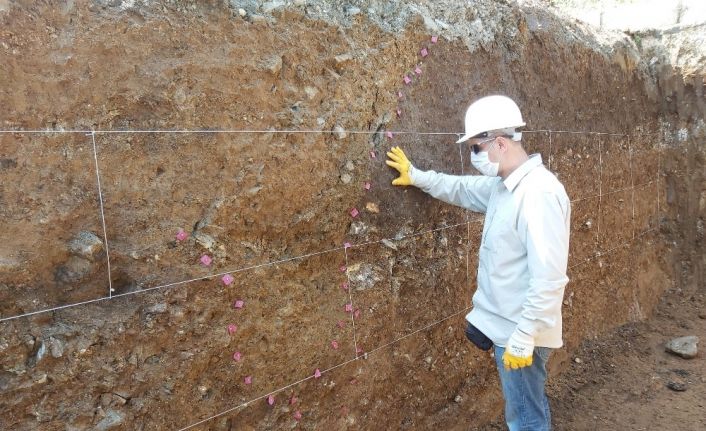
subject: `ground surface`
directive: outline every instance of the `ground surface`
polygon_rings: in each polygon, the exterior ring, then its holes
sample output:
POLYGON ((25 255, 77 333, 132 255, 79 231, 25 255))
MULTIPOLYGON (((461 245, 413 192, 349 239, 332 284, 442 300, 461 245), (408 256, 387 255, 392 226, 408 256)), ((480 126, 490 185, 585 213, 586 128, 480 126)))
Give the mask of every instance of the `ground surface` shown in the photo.
MULTIPOLYGON (((693 431, 706 429, 706 356, 703 351, 706 340, 706 301, 703 293, 691 294, 670 290, 661 300, 654 316, 645 322, 627 324, 598 339, 585 342, 573 355, 570 368, 559 377, 552 380, 548 386, 555 430, 668 430, 693 431), (700 338, 699 354, 695 359, 687 360, 665 352, 664 344, 672 338, 694 334, 700 338), (671 382, 686 384, 686 390, 682 392, 673 391, 666 386, 671 382)), ((497 421, 483 430, 487 431, 504 429, 501 422, 497 421)))

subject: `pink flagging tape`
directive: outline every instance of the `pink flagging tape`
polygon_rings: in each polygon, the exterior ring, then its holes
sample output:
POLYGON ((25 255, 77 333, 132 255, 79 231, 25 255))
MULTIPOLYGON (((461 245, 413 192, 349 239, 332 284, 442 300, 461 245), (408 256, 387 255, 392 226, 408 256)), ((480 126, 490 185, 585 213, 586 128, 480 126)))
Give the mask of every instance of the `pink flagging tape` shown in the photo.
POLYGON ((184 241, 188 236, 188 235, 184 230, 180 228, 177 233, 176 236, 176 240, 179 241, 184 241))

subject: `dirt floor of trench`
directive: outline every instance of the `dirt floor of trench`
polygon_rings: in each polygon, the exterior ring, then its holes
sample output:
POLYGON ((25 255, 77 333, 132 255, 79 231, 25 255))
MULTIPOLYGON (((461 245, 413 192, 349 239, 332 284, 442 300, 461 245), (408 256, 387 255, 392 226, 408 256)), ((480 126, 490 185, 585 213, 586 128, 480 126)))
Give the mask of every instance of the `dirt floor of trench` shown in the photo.
MULTIPOLYGON (((703 343, 697 358, 687 360, 666 352, 664 346, 672 338, 694 334, 701 340, 706 340, 706 295, 702 292, 688 293, 672 288, 661 299, 653 317, 643 322, 627 324, 597 338, 583 343, 577 351, 573 352, 569 368, 559 376, 549 380, 548 389, 555 431, 614 430, 667 430, 696 431, 706 429, 706 356, 703 352, 703 343), (674 391, 667 386, 672 382, 685 385, 685 391, 674 391)), ((478 430, 489 431, 506 429, 500 417, 491 424, 478 430)))

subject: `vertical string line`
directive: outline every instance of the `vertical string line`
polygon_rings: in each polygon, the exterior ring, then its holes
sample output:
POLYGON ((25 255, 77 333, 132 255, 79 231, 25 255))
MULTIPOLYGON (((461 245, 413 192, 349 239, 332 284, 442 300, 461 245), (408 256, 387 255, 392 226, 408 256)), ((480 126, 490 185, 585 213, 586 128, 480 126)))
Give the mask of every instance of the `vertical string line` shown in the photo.
POLYGON ((635 232, 636 228, 635 221, 635 211, 636 213, 635 204, 635 198, 634 175, 634 170, 633 149, 631 137, 632 136, 628 135, 628 151, 629 155, 630 175, 631 188, 632 210, 632 238, 635 239, 635 232))
POLYGON ((345 245, 344 248, 345 263, 346 271, 346 275, 348 286, 349 302, 351 305, 351 317, 352 327, 354 346, 354 359, 358 358, 358 352, 356 331, 355 324, 355 306, 352 297, 352 293, 353 287, 350 279, 349 264, 347 252, 347 248, 345 245))
POLYGON ((108 298, 111 298, 114 291, 112 284, 111 268, 109 248, 105 218, 104 213, 104 206, 98 160, 97 153, 97 149, 94 130, 90 134, 92 141, 95 165, 98 191, 102 226, 106 254, 108 278, 109 292, 108 298))

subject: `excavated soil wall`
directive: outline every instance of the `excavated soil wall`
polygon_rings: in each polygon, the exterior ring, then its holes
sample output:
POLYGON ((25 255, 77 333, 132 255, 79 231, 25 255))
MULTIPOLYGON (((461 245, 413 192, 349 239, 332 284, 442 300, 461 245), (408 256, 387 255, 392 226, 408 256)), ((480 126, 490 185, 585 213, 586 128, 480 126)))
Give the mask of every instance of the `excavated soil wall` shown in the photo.
MULTIPOLYGON (((659 103, 665 89, 650 78, 628 38, 608 45, 540 10, 487 1, 465 11, 466 20, 494 16, 492 38, 458 38, 427 15, 411 15, 400 29, 382 29, 376 19, 395 20, 394 9, 382 18, 350 10, 348 24, 324 20, 312 6, 243 10, 218 2, 18 2, 0 2, 0 220, 0 428, 21 430, 144 429, 347 429, 466 429, 484 424, 501 413, 501 396, 493 359, 465 341, 463 316, 471 307, 483 215, 444 205, 413 188, 392 188, 393 172, 383 164, 387 148, 399 144, 418 168, 469 174, 469 148, 454 144, 468 102, 490 93, 504 93, 517 100, 528 123, 525 146, 542 157, 565 185, 573 203, 570 267, 563 312, 566 347, 553 355, 551 370, 561 371, 577 343, 620 324, 649 315, 662 291, 674 283, 678 257, 665 235, 681 233, 681 208, 689 207, 692 221, 705 213, 682 176, 704 165, 688 156, 702 147, 677 141, 659 103), (187 239, 174 237, 181 228, 187 239)), ((681 250, 690 262, 703 241, 703 222, 699 239, 684 233, 681 250)))

